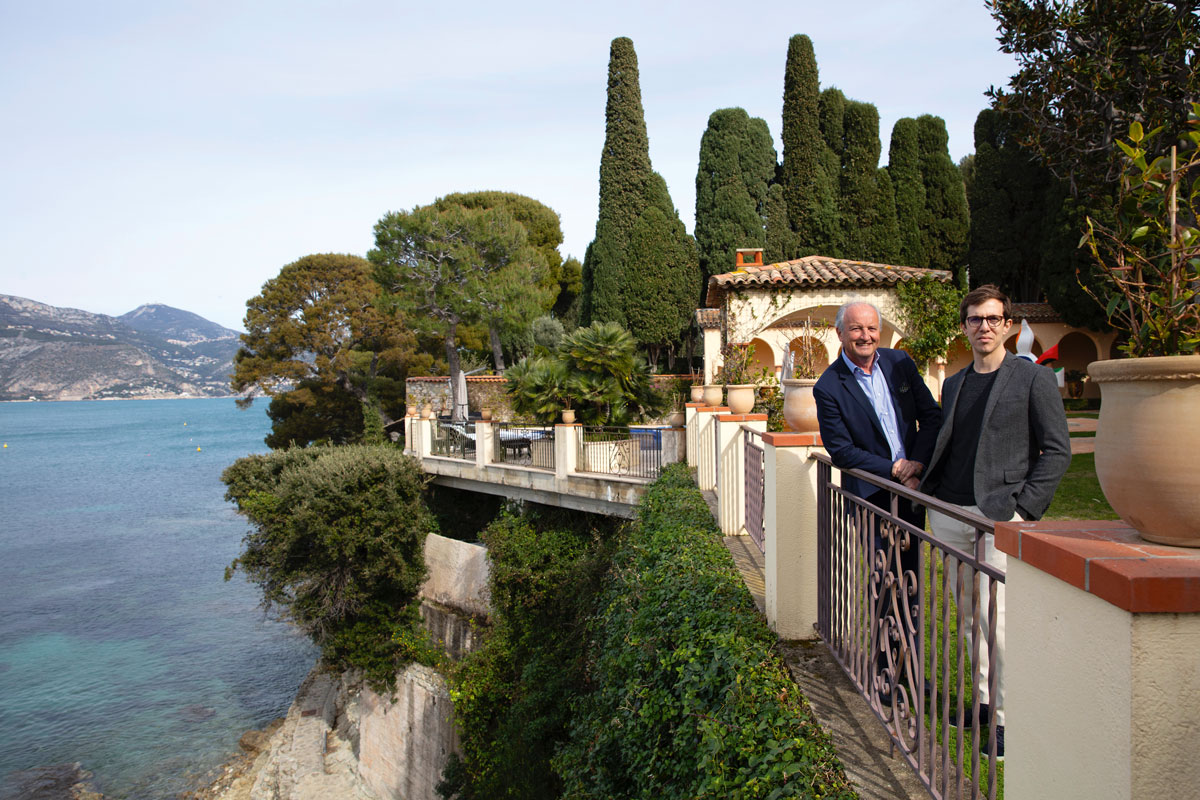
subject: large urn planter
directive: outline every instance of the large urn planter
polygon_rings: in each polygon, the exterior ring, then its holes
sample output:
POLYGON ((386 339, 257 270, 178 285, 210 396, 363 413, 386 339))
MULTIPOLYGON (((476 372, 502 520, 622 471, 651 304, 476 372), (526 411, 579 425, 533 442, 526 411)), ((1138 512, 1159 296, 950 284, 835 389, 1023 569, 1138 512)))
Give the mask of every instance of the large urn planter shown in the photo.
POLYGON ((723 385, 712 384, 703 386, 703 391, 702 402, 709 407, 716 407, 721 406, 723 385))
POLYGON ((699 403, 703 401, 705 388, 703 385, 696 384, 690 387, 690 401, 694 403, 699 403))
POLYGON ((727 404, 732 414, 748 414, 754 408, 756 384, 731 384, 726 386, 727 404))
POLYGON ((783 409, 784 420, 792 432, 817 432, 819 427, 813 389, 817 380, 804 378, 782 379, 784 396, 783 409))
POLYGON ((1094 362, 1088 366, 1089 376, 1101 386, 1101 408, 1095 444, 1096 473, 1102 489, 1114 511, 1148 541, 1179 546, 1200 547, 1200 471, 1197 467, 1200 450, 1200 355, 1107 360, 1094 362))
POLYGON ((563 409, 561 413, 563 424, 574 424, 576 417, 575 413, 573 409, 563 409))

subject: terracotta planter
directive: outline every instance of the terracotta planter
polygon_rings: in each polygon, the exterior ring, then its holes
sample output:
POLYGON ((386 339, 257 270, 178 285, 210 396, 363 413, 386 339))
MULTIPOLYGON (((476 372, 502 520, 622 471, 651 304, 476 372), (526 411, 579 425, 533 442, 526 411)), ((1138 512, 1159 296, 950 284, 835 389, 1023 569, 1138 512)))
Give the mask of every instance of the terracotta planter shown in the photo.
POLYGON ((681 427, 685 424, 686 416, 684 412, 680 411, 676 411, 668 416, 666 422, 671 427, 681 427))
POLYGON ((573 424, 575 421, 575 413, 573 409, 562 409, 562 420, 564 424, 573 424))
POLYGON ((421 410, 421 414, 422 418, 428 419, 432 419, 434 417, 432 405, 429 403, 427 403, 422 406, 421 410))
POLYGON ((726 386, 727 394, 727 404, 732 414, 747 414, 752 410, 755 402, 756 384, 735 384, 726 386))
POLYGON ((720 385, 704 385, 702 388, 702 401, 706 406, 713 407, 720 406, 722 401, 722 393, 723 387, 720 385))
POLYGON ((704 393, 704 385, 693 385, 690 389, 690 401, 694 403, 699 403, 703 401, 704 393))
POLYGON ((489 408, 483 408, 480 413, 483 420, 490 420, 492 417, 492 410, 489 408))
POLYGON ((1103 492, 1116 513, 1147 540, 1170 545, 1200 547, 1200 474, 1195 467, 1200 445, 1200 361, 1199 355, 1093 361, 1087 371, 1101 388, 1101 409, 1095 443, 1096 472, 1103 492))
POLYGON ((784 396, 783 411, 785 421, 792 432, 817 432, 819 427, 813 390, 817 379, 794 378, 782 380, 784 396))

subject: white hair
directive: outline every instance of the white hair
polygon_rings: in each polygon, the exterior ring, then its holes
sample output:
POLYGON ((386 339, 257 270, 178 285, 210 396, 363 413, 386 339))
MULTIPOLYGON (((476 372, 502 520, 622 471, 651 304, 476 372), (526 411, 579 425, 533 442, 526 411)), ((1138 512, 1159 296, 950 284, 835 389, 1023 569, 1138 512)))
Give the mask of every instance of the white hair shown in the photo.
POLYGON ((834 326, 839 333, 843 330, 844 317, 848 308, 855 306, 867 306, 871 308, 875 311, 879 324, 882 325, 882 315, 879 309, 874 303, 864 300, 850 300, 839 307, 835 317, 834 326))

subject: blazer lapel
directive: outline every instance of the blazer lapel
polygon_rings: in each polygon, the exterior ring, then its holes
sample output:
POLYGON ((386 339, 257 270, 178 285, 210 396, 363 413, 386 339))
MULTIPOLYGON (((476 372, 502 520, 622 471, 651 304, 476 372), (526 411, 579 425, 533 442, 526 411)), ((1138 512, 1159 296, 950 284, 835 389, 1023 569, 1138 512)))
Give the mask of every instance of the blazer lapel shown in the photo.
POLYGON ((852 372, 845 364, 839 352, 838 358, 839 372, 844 388, 858 403, 878 434, 886 441, 886 436, 873 406, 852 372))

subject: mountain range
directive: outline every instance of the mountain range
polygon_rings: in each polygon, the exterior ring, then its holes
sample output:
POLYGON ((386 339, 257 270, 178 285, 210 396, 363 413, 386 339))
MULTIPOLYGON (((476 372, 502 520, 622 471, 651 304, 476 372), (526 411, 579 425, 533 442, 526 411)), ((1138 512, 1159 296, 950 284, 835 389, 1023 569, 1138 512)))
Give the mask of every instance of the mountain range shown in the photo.
POLYGON ((19 297, 0 294, 0 400, 58 400, 229 396, 233 357, 240 345, 239 333, 205 319, 196 314, 160 304, 143 305, 118 317, 52 306, 19 297))

